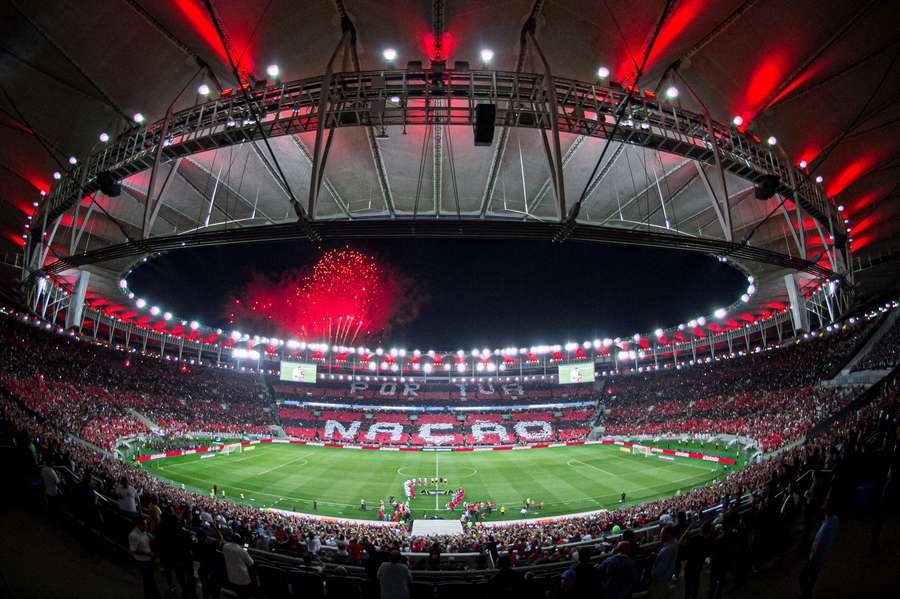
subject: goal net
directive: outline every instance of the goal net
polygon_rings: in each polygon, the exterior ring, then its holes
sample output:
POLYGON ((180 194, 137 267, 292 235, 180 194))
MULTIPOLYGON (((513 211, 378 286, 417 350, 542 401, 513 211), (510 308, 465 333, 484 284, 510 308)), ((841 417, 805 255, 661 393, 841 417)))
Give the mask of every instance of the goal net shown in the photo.
POLYGON ((652 455, 651 448, 638 445, 633 445, 631 449, 633 455, 642 455, 645 457, 649 457, 652 455))
POLYGON ((229 455, 234 452, 237 453, 242 453, 242 445, 239 443, 232 444, 224 445, 220 451, 221 455, 229 455))

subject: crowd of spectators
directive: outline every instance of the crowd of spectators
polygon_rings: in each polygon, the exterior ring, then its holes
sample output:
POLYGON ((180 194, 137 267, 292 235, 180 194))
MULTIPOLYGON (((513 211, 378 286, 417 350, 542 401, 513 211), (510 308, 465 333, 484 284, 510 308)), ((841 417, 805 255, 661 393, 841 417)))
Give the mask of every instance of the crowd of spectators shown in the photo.
MULTIPOLYGON (((616 377, 609 391, 608 433, 618 425, 623 434, 719 430, 723 425, 750 436, 763 436, 772 448, 786 439, 807 435, 805 443, 732 473, 704 487, 649 503, 575 517, 499 524, 475 523, 461 535, 424 539, 412 537, 406 524, 373 526, 256 509, 179 489, 90 446, 73 442, 67 435, 77 436, 105 448, 117 436, 143 430, 144 422, 129 417, 126 410, 139 408, 159 421, 193 422, 217 422, 236 413, 239 423, 271 417, 251 378, 141 359, 0 318, 0 443, 14 448, 13 480, 27 487, 27 481, 41 480, 47 503, 84 513, 87 519, 101 520, 107 500, 125 517, 147 515, 146 530, 132 530, 139 555, 145 532, 166 540, 164 565, 176 578, 192 579, 191 569, 182 567, 187 554, 201 562, 200 577, 204 580, 203 556, 230 543, 335 564, 369 565, 376 556, 383 562, 387 551, 490 555, 507 569, 520 565, 570 563, 575 557, 572 542, 583 552, 567 580, 575 585, 586 576, 611 577, 611 565, 593 568, 589 551, 634 559, 646 540, 634 531, 658 520, 663 526, 663 550, 654 560, 648 574, 651 586, 671 580, 668 548, 682 541, 687 563, 696 550, 712 560, 713 584, 721 584, 727 574, 738 583, 763 549, 782 541, 786 524, 803 519, 805 532, 811 536, 822 507, 830 517, 853 503, 860 476, 871 477, 877 490, 890 483, 897 466, 897 389, 887 384, 879 401, 847 415, 817 433, 813 426, 845 408, 850 396, 818 389, 814 384, 841 364, 858 341, 854 333, 812 339, 784 348, 680 370, 616 377), (692 548, 684 532, 700 526, 708 544, 692 548), (702 513, 716 512, 715 529, 700 525, 702 513), (200 408, 195 419, 193 406, 218 403, 222 410, 200 408), (613 547, 610 536, 625 543, 613 547)), ((811 589, 824 558, 813 551, 804 581, 811 589)), ((554 418, 578 422, 588 414, 571 411, 554 418)), ((294 412, 282 416, 301 417, 309 414, 294 412)), ((475 560, 478 569, 487 561, 475 560)))
POLYGON ((892 368, 896 366, 900 361, 900 319, 897 319, 891 328, 872 346, 868 352, 853 368, 854 371, 873 370, 878 370, 892 368))
POLYGON ((69 432, 105 449, 111 449, 118 438, 151 432, 151 426, 130 411, 137 411, 155 424, 158 432, 173 435, 190 432, 267 434, 274 421, 273 409, 264 388, 251 376, 226 370, 146 357, 136 352, 118 352, 93 342, 51 332, 12 317, 3 316, 0 320, 0 387, 69 432))
MULTIPOLYGON (((485 558, 490 553, 502 572, 514 566, 576 562, 571 575, 563 574, 562 585, 592 576, 603 585, 613 584, 612 564, 593 566, 589 555, 609 552, 636 561, 642 552, 649 571, 631 582, 636 587, 642 578, 653 584, 671 584, 668 548, 681 541, 682 561, 690 562, 695 551, 712 560, 711 585, 723 585, 726 576, 738 586, 759 558, 781 542, 791 524, 802 522, 806 536, 814 534, 823 507, 828 519, 855 503, 860 477, 873 482, 876 497, 889 497, 891 476, 898 464, 898 391, 890 386, 878 401, 849 415, 808 439, 806 443, 772 459, 746 467, 709 486, 678 496, 642 505, 568 519, 518 523, 506 526, 475 525, 459 536, 424 539, 411 537, 404 525, 377 527, 262 511, 177 489, 102 453, 68 441, 49 424, 7 396, 0 403, 0 443, 14 447, 13 480, 43 479, 48 501, 57 506, 61 502, 99 519, 101 497, 111 498, 124 516, 147 515, 146 531, 177 546, 161 550, 162 565, 177 578, 193 579, 190 568, 179 568, 179 560, 196 559, 201 562, 200 577, 204 581, 204 552, 221 548, 224 542, 242 542, 259 549, 301 556, 309 562, 369 566, 375 557, 383 561, 386 550, 449 553, 472 552, 485 558), (663 524, 662 551, 654 558, 650 551, 657 546, 633 531, 655 520, 663 524), (700 515, 711 510, 716 514, 713 529, 700 515), (701 542, 683 533, 702 527, 701 542), (58 477, 47 472, 50 468, 63 474, 58 477)), ((828 551, 815 544, 803 576, 806 590, 812 586, 828 551)), ((486 567, 486 561, 475 559, 475 568, 486 567)), ((693 575, 685 569, 686 585, 693 575)), ((418 564, 427 568, 430 558, 418 564)), ((878 543, 876 526, 873 547, 878 543)))
POLYGON ((764 451, 773 450, 798 437, 826 416, 846 405, 854 395, 853 389, 825 389, 817 384, 824 378, 833 374, 849 359, 867 330, 864 325, 852 329, 808 337, 783 348, 757 352, 741 357, 700 363, 684 368, 611 377, 608 389, 607 411, 601 422, 606 435, 649 435, 719 433, 739 435, 757 440, 764 451))

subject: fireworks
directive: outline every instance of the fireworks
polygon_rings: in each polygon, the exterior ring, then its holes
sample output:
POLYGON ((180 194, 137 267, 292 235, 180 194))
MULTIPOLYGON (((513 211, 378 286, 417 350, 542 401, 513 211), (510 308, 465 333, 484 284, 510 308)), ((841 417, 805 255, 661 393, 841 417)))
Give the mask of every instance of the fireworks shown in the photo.
POLYGON ((340 249, 327 251, 310 270, 286 272, 276 281, 259 276, 252 280, 239 295, 231 300, 229 315, 231 323, 269 324, 271 329, 308 340, 325 341, 330 344, 351 345, 370 338, 415 317, 419 303, 408 279, 380 264, 374 257, 356 250, 340 249))

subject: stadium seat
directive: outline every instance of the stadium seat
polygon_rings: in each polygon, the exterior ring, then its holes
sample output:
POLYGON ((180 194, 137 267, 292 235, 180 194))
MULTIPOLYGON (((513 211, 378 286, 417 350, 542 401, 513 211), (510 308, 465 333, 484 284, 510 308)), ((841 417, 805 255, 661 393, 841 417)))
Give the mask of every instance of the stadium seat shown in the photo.
POLYGON ((319 599, 324 596, 324 577, 320 574, 302 570, 291 570, 288 574, 288 578, 292 597, 307 599, 319 599))
POLYGON ((266 596, 271 599, 281 599, 290 597, 290 592, 287 575, 283 569, 273 565, 257 563, 256 568, 256 572, 259 585, 266 596))
POLYGON ((433 582, 417 581, 414 580, 410 586, 410 599, 434 599, 435 593, 435 588, 433 582))
POLYGON ((330 598, 349 599, 361 599, 362 593, 364 579, 357 577, 330 576, 326 578, 326 597, 330 598))
POLYGON ((481 599, 485 596, 484 592, 488 589, 484 583, 476 583, 461 581, 442 581, 437 583, 437 599, 481 599))

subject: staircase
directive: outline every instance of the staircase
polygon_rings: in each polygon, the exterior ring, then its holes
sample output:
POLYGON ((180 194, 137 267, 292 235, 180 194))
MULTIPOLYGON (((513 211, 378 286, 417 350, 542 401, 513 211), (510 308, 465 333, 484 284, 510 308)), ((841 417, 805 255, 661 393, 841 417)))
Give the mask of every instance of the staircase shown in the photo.
POLYGON ((133 409, 127 409, 128 414, 139 420, 145 424, 154 434, 160 435, 164 432, 154 421, 133 409))

